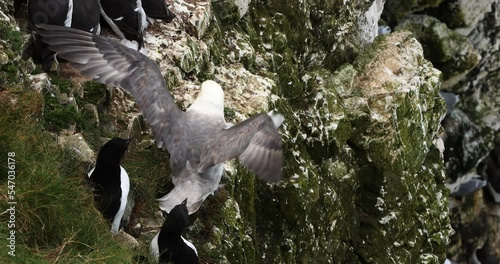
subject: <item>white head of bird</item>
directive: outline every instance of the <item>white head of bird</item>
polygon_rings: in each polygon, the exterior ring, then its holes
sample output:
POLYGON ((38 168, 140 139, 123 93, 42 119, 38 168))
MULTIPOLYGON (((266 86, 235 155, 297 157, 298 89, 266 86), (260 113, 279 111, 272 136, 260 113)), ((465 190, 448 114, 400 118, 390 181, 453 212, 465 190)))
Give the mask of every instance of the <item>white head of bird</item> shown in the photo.
POLYGON ((188 111, 194 111, 203 113, 208 114, 212 114, 223 115, 224 111, 224 93, 220 85, 216 82, 211 80, 207 80, 202 83, 200 91, 196 99, 193 103, 189 108, 188 111))

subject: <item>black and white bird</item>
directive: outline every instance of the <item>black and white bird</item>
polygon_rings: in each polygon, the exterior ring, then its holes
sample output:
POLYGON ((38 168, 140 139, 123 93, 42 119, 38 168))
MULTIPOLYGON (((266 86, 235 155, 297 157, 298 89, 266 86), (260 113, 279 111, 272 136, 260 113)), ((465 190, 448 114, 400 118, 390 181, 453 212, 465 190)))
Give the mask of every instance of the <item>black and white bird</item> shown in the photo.
POLYGON ((189 224, 188 214, 188 210, 186 206, 186 199, 181 204, 177 205, 171 210, 157 235, 152 240, 150 245, 151 255, 153 256, 154 260, 160 263, 169 263, 194 264, 199 263, 198 254, 196 249, 193 244, 182 237, 183 232, 189 224))
POLYGON ((450 184, 446 184, 446 186, 450 191, 450 195, 458 197, 463 197, 469 195, 482 188, 487 185, 487 181, 481 179, 481 176, 475 173, 468 173, 459 177, 458 177, 456 181, 450 184))
POLYGON ((23 52, 23 59, 32 58, 35 64, 41 64, 44 71, 49 71, 51 67, 54 53, 48 49, 46 44, 41 42, 36 33, 36 29, 34 25, 40 23, 70 27, 87 31, 96 34, 100 34, 100 29, 99 18, 100 20, 99 8, 97 0, 60 0, 56 1, 38 0, 30 0, 28 3, 28 28, 32 31, 32 35, 26 47, 23 52))
POLYGON ((92 187, 94 196, 94 200, 98 209, 107 220, 111 222, 111 232, 116 235, 119 230, 121 221, 125 211, 130 187, 129 177, 124 168, 120 166, 120 162, 128 148, 131 139, 113 138, 102 146, 97 157, 96 166, 88 174, 90 183, 92 187))
POLYGON ((450 115, 453 111, 454 110, 456 105, 459 101, 459 96, 453 93, 444 91, 443 90, 438 92, 440 96, 445 102, 446 103, 447 115, 450 115))
POLYGON ((128 47, 138 50, 142 49, 144 45, 143 33, 148 24, 146 15, 144 9, 143 9, 141 0, 99 0, 100 6, 100 11, 102 16, 118 37, 122 39, 122 43, 128 47))
POLYGON ((153 132, 157 147, 166 149, 170 154, 170 162, 174 189, 160 200, 160 209, 169 212, 176 205, 187 199, 187 207, 190 214, 194 213, 205 199, 218 188, 223 170, 223 162, 237 157, 242 164, 254 172, 262 179, 268 182, 276 182, 281 179, 283 160, 281 136, 277 129, 285 119, 282 115, 273 112, 257 114, 229 128, 224 119, 224 94, 220 85, 213 81, 202 82, 201 90, 193 104, 184 112, 178 108, 157 65, 147 57, 112 40, 77 30, 47 25, 40 25, 43 41, 51 45, 52 50, 58 52, 59 56, 69 61, 85 75, 105 84, 121 87, 133 96, 153 132))
POLYGON ((176 16, 169 10, 168 6, 165 1, 166 0, 142 0, 142 2, 143 8, 146 14, 149 19, 160 19, 168 23, 172 21, 176 16))
POLYGON ((494 202, 500 203, 500 145, 498 141, 495 147, 490 153, 488 157, 486 157, 485 162, 486 167, 485 171, 488 181, 487 189, 488 189, 492 197, 494 202))
POLYGON ((492 243, 490 239, 487 239, 482 248, 476 248, 473 252, 472 254, 470 263, 473 264, 496 264, 500 263, 500 257, 497 256, 497 248, 490 246, 494 243, 493 241, 492 243))

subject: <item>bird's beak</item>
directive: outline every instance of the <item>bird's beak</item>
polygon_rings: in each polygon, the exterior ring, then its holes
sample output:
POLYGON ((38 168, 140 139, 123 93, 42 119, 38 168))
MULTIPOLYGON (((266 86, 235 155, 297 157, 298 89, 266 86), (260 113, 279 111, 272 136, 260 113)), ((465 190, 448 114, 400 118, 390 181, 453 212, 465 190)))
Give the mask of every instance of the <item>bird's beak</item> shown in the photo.
POLYGON ((187 204, 187 198, 181 203, 185 205, 187 204))
POLYGON ((130 144, 133 139, 134 138, 129 138, 126 140, 127 144, 130 144))

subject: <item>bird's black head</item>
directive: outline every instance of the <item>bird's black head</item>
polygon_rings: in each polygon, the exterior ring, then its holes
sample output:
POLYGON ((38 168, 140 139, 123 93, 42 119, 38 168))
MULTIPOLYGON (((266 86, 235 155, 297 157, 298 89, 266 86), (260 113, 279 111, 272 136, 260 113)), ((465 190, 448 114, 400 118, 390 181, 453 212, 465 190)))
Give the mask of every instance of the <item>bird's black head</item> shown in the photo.
POLYGON ((188 210, 186 205, 187 201, 187 199, 182 202, 182 203, 175 206, 170 212, 165 222, 162 227, 162 231, 164 230, 168 232, 169 233, 173 233, 181 235, 189 224, 188 214, 188 210))
POLYGON ((115 137, 103 145, 98 154, 97 159, 97 165, 100 163, 119 163, 128 149, 128 146, 131 140, 132 139, 124 139, 115 137))

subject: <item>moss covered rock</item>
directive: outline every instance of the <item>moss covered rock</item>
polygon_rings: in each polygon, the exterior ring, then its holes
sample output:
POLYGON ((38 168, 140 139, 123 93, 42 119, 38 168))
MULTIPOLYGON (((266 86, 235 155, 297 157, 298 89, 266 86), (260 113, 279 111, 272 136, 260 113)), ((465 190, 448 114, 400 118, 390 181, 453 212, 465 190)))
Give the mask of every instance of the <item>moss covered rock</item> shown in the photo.
POLYGON ((478 64, 481 57, 477 50, 473 46, 471 42, 465 37, 447 27, 447 25, 432 17, 423 15, 412 15, 400 23, 397 28, 411 31, 424 47, 424 51, 425 57, 431 61, 435 67, 442 71, 445 82, 445 87, 448 88, 454 85, 467 73, 478 64))
POLYGON ((391 0, 387 0, 385 7, 385 12, 389 22, 396 24, 401 19, 412 13, 424 10, 424 9, 432 7, 436 7, 445 0, 411 0, 407 1, 391 0))
MULTIPOLYGON (((179 12, 180 22, 154 27, 145 41, 152 59, 156 60, 181 108, 188 106, 194 99, 201 81, 210 78, 220 82, 225 91, 226 112, 233 114, 236 122, 256 113, 273 109, 285 115, 286 120, 281 129, 285 155, 284 180, 276 184, 266 184, 236 162, 227 162, 222 183, 226 185, 207 199, 197 213, 191 217, 192 224, 186 235, 198 249, 201 261, 208 263, 439 263, 443 261, 449 234, 442 154, 438 148, 439 123, 445 111, 443 103, 437 95, 442 79, 441 75, 424 57, 422 47, 408 32, 399 32, 377 38, 372 45, 372 27, 364 33, 367 12, 379 1, 346 2, 296 1, 252 1, 245 16, 237 9, 220 9, 219 5, 238 1, 197 2, 194 6, 186 1, 176 1, 173 8, 179 12)), ((96 151, 106 138, 134 130, 138 142, 123 163, 137 189, 136 207, 130 222, 140 225, 132 233, 139 238, 140 250, 109 258, 117 262, 130 261, 130 254, 139 255, 146 251, 152 231, 140 229, 147 221, 156 206, 155 195, 168 190, 168 154, 155 148, 132 100, 120 90, 111 90, 83 82, 77 76, 65 76, 76 81, 67 92, 63 82, 58 83, 59 92, 75 97, 79 112, 76 129, 88 140, 90 148, 96 151), (83 93, 78 92, 79 83, 83 85, 83 93)), ((63 255, 71 261, 73 254, 105 255, 107 251, 75 250, 63 255)))
MULTIPOLYGON (((438 7, 421 10, 418 14, 406 15, 397 21, 402 22, 400 26, 412 31, 423 44, 425 53, 435 66, 443 71, 444 79, 443 88, 457 95, 458 105, 443 119, 445 153, 445 171, 448 183, 452 183, 469 173, 477 174, 484 180, 492 180, 485 169, 492 164, 488 157, 499 140, 500 120, 499 92, 497 85, 500 78, 497 70, 500 66, 499 31, 498 11, 500 7, 498 1, 485 0, 477 1, 447 0, 440 3, 438 7)), ((497 214, 499 206, 493 199, 487 188, 482 188, 466 197, 450 197, 450 215, 452 226, 456 232, 451 238, 447 258, 460 263, 467 262, 477 257, 483 263, 485 255, 493 258, 488 261, 498 262, 500 255, 497 250, 500 246, 496 231, 500 227, 497 214)), ((385 12, 386 16, 391 17, 390 12, 385 12)), ((396 4, 404 1, 390 1, 396 4)))
POLYGON ((480 21, 483 20, 486 13, 491 12, 491 8, 495 0, 483 0, 477 1, 458 0, 454 1, 443 1, 437 8, 430 10, 429 13, 439 18, 442 22, 446 23, 449 27, 454 29, 461 28, 460 32, 464 33, 473 30, 480 21))

